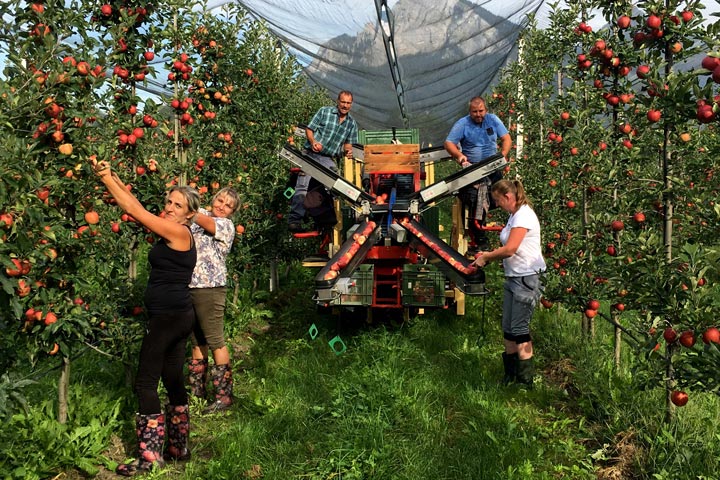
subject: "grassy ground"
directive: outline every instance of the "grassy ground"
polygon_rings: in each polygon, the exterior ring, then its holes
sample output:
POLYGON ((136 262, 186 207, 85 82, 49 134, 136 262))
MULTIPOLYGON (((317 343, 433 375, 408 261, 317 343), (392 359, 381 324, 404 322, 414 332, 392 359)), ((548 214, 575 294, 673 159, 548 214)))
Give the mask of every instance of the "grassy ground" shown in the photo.
POLYGON ((258 336, 243 376, 238 377, 239 406, 230 416, 209 421, 223 424, 210 437, 198 427, 195 439, 213 455, 200 463, 187 464, 183 478, 241 478, 260 470, 265 478, 317 478, 440 479, 555 478, 566 474, 574 478, 592 478, 591 469, 587 461, 588 433, 581 423, 550 405, 560 393, 541 381, 538 389, 532 392, 500 386, 500 334, 490 321, 497 309, 492 307, 484 326, 474 307, 471 314, 461 318, 448 311, 421 317, 406 325, 383 324, 368 326, 351 319, 308 318, 307 305, 299 306, 295 294, 278 311, 283 311, 263 336, 258 336), (327 343, 338 334, 348 349, 337 355, 327 343), (320 333, 313 341, 305 331, 313 320, 320 333))
MULTIPOLYGON (((470 299, 466 316, 456 316, 452 310, 436 311, 403 324, 383 320, 367 326, 362 320, 319 315, 312 302, 311 273, 292 267, 278 294, 246 295, 232 313, 236 320, 229 323, 235 368, 236 406, 226 415, 202 416, 203 401, 192 402, 192 460, 149 474, 146 478, 171 479, 500 479, 535 479, 716 478, 720 448, 720 407, 716 396, 696 395, 671 424, 664 421, 664 398, 661 389, 641 390, 633 380, 635 365, 626 351, 620 373, 613 369, 609 329, 599 323, 595 340, 582 337, 577 319, 554 309, 537 313, 533 325, 538 372, 534 391, 499 385, 502 376, 498 294, 487 297, 483 315, 483 299, 470 299), (338 335, 347 348, 340 355, 327 344, 338 335), (314 324, 319 332, 313 340, 307 330, 314 324)), ((109 362, 98 376, 90 375, 99 360, 87 358, 78 364, 74 378, 78 409, 86 408, 88 393, 96 404, 116 405, 117 413, 104 423, 109 432, 102 451, 108 468, 134 454, 131 391, 119 381, 123 371, 109 362)), ((78 473, 68 470, 53 478, 82 478, 78 473)), ((95 478, 112 478, 110 472, 102 468, 95 478)), ((500 285, 498 278, 489 277, 489 285, 500 285)), ((97 411, 98 419, 108 412, 97 411)))

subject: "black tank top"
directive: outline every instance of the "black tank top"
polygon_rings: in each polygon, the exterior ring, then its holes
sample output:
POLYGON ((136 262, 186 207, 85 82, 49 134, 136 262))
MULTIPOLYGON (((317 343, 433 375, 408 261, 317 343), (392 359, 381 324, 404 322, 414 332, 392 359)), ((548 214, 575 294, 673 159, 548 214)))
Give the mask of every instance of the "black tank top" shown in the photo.
POLYGON ((192 302, 189 286, 196 261, 196 249, 194 241, 189 251, 179 251, 169 248, 164 240, 160 239, 149 252, 148 257, 151 268, 145 294, 145 305, 150 314, 165 313, 175 311, 186 311, 192 309, 192 302))

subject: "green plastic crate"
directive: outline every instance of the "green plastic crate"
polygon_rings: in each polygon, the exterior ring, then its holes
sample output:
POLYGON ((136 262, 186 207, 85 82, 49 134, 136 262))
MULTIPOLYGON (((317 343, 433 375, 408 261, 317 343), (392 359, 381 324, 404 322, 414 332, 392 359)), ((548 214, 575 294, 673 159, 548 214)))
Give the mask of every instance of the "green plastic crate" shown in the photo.
POLYGON ((444 306, 445 300, 445 278, 444 274, 431 265, 421 265, 407 264, 403 266, 402 289, 402 302, 404 306, 431 307, 437 307, 444 306))
MULTIPOLYGON (((393 130, 360 130, 358 133, 358 142, 363 145, 386 144, 392 143, 393 137, 393 130)), ((395 138, 404 144, 419 144, 419 129, 415 128, 411 129, 395 129, 395 138)))
POLYGON ((361 264, 351 275, 354 284, 350 287, 348 293, 340 295, 339 304, 347 306, 355 306, 359 305, 366 306, 372 304, 374 273, 374 266, 371 264, 361 264))

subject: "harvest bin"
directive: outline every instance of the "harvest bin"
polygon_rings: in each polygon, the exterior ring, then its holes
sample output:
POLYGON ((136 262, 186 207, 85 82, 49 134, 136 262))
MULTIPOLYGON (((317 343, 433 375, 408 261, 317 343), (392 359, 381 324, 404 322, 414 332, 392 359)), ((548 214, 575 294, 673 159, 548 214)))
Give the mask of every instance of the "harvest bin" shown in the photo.
POLYGON ((351 275, 352 282, 347 294, 341 294, 339 304, 341 305, 354 306, 358 305, 367 306, 372 304, 373 285, 374 277, 374 266, 371 264, 361 264, 351 275))
POLYGON ((402 302, 404 306, 433 307, 439 307, 444 306, 445 300, 445 278, 444 274, 431 265, 423 265, 407 264, 403 266, 402 287, 402 302))

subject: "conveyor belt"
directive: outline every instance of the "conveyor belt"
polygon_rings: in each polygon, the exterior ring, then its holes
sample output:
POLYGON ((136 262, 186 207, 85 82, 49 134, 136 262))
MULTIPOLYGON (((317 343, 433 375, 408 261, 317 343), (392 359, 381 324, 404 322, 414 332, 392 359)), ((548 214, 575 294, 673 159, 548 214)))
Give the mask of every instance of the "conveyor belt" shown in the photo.
POLYGON ((421 149, 419 153, 419 160, 421 163, 434 162, 451 159, 452 157, 445 149, 443 146, 438 147, 433 147, 429 148, 421 149))
POLYGON ((493 173, 505 167, 507 160, 500 154, 495 154, 472 166, 465 168, 450 175, 444 179, 422 189, 410 195, 410 199, 419 198, 426 204, 436 202, 445 197, 450 196, 455 194, 464 187, 475 183, 493 173))
POLYGON ((411 247, 415 249, 433 265, 445 274, 447 278, 454 282, 458 289, 469 295, 481 295, 486 293, 485 284, 485 275, 482 269, 471 266, 472 261, 463 256, 417 221, 405 217, 400 223, 408 232, 411 247))
POLYGON ((373 221, 365 221, 358 225, 354 235, 343 243, 339 250, 318 273, 315 278, 315 285, 319 301, 327 301, 333 298, 332 288, 340 278, 348 278, 352 273, 365 259, 369 251, 381 238, 380 227, 373 221))
POLYGON ((312 158, 289 144, 286 144, 281 150, 279 155, 300 167, 304 173, 312 177, 334 193, 344 198, 354 204, 358 204, 363 200, 372 202, 373 198, 367 193, 344 179, 338 174, 320 164, 312 158))

